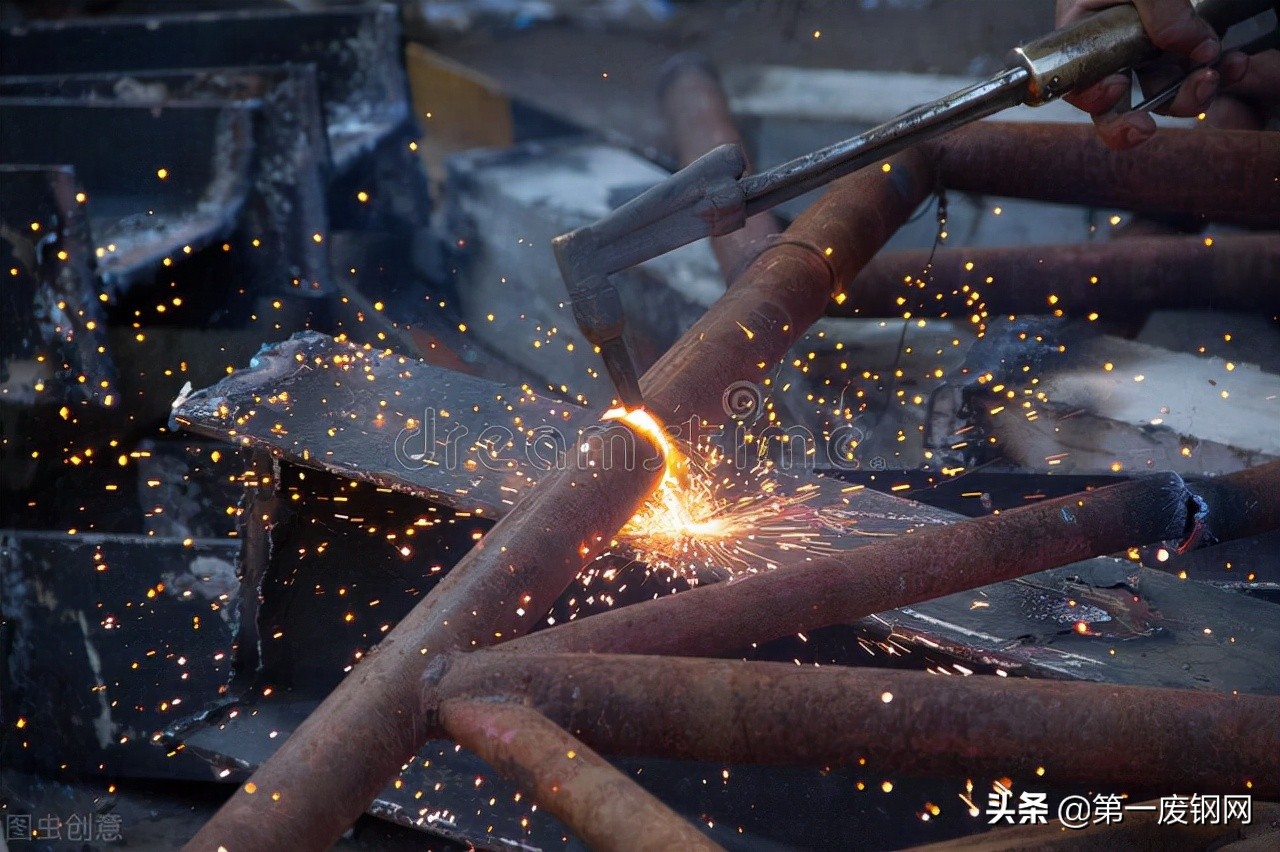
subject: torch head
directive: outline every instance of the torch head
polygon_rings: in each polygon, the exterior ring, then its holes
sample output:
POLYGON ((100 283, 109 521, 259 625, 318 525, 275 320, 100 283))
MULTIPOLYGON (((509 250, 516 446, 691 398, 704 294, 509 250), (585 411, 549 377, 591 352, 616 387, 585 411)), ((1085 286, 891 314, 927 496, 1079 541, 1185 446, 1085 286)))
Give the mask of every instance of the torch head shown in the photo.
POLYGON ((588 341, 598 348, 606 369, 616 388, 620 402, 629 410, 643 406, 637 371, 623 336, 625 321, 619 294, 615 285, 604 275, 593 276, 571 288, 571 303, 577 325, 588 341))
POLYGON ((620 402, 626 409, 631 410, 643 407, 644 401, 640 388, 638 374, 625 342, 620 336, 600 344, 602 357, 607 371, 614 384, 620 402))
POLYGON ((727 144, 717 147, 667 179, 655 185, 595 223, 556 237, 552 242, 560 272, 568 288, 576 322, 586 339, 598 348, 623 405, 631 410, 643 405, 636 368, 623 339, 624 317, 618 293, 608 276, 704 237, 725 234, 741 228, 746 219, 746 196, 737 181, 746 171, 746 158, 739 145, 727 144))

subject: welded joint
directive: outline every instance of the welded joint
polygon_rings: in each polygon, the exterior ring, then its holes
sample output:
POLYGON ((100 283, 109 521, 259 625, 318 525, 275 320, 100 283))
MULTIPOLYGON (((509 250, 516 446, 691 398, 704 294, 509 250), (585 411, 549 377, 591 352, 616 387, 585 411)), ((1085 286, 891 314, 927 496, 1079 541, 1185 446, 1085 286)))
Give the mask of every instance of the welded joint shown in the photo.
POLYGON ((433 656, 421 675, 421 699, 420 708, 426 728, 435 735, 449 736, 443 721, 446 708, 452 703, 495 703, 531 706, 525 690, 515 683, 505 685, 500 688, 476 690, 461 694, 449 688, 449 676, 466 652, 448 651, 433 656))
POLYGON ((453 665, 455 652, 447 652, 432 656, 421 676, 421 710, 426 728, 437 733, 441 728, 440 722, 442 699, 440 687, 453 665))
MULTIPOLYGON (((1199 546, 1211 543, 1214 539, 1208 528, 1209 504, 1182 476, 1172 471, 1150 476, 1146 481, 1163 480, 1163 487, 1158 487, 1158 503, 1151 508, 1163 519, 1164 527, 1163 540, 1172 544, 1178 553, 1184 553, 1199 546)), ((1140 506, 1135 510, 1140 513, 1144 510, 1140 506)), ((1141 526, 1135 519, 1134 528, 1141 526)))
POLYGON ((1208 525, 1210 510, 1208 501, 1188 487, 1188 524, 1190 528, 1182 542, 1177 548, 1177 552, 1181 554, 1202 546, 1206 546, 1216 543, 1217 539, 1208 525))
MULTIPOLYGON (((1167 480, 1169 493, 1161 498, 1161 506, 1156 510, 1167 514, 1167 534, 1164 538, 1173 545, 1176 552, 1180 554, 1215 543, 1219 540, 1210 526, 1211 514, 1211 505, 1207 495, 1210 489, 1188 481, 1176 473, 1169 472, 1155 475, 1167 480)), ((1218 482, 1212 488, 1231 487, 1225 483, 1218 482)))
POLYGON ((794 246, 816 258, 828 274, 828 288, 834 297, 838 289, 839 281, 834 265, 831 260, 832 249, 828 247, 820 248, 811 241, 787 236, 783 234, 772 234, 764 240, 764 244, 751 263, 753 263, 773 249, 785 246, 794 246))
POLYGON ((1223 541, 1252 536, 1274 529, 1280 521, 1280 493, 1280 462, 1273 462, 1222 476, 1197 478, 1186 485, 1194 504, 1194 522, 1179 552, 1210 545, 1223 541))

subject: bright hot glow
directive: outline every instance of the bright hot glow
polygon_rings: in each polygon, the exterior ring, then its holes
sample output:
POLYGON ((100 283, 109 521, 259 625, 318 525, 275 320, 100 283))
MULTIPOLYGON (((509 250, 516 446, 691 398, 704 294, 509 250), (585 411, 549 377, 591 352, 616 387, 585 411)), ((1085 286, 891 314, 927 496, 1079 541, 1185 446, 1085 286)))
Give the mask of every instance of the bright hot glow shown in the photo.
POLYGON ((749 470, 736 470, 717 447, 699 447, 687 452, 655 417, 643 409, 629 410, 618 408, 605 413, 604 420, 620 420, 654 444, 663 455, 664 473, 650 498, 620 531, 619 538, 650 568, 662 569, 696 582, 699 570, 736 575, 777 567, 784 554, 792 551, 827 552, 822 534, 825 526, 816 512, 804 504, 818 489, 809 485, 792 494, 783 493, 770 468, 762 462, 749 470))

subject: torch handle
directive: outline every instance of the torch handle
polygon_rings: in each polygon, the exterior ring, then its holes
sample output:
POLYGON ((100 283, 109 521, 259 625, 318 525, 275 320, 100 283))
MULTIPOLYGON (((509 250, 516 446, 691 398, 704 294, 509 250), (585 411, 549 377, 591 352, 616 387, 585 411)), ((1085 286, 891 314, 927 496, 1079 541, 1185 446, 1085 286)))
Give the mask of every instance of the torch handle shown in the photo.
MULTIPOLYGON (((1097 12, 1077 22, 1013 50, 1007 59, 1011 68, 1023 68, 1029 75, 1026 104, 1040 105, 1077 89, 1089 86, 1112 74, 1152 58, 1161 52, 1147 38, 1135 6, 1127 3, 1097 12)), ((1273 0, 1192 0, 1196 13, 1221 32, 1233 25, 1242 22, 1273 8, 1273 0)))

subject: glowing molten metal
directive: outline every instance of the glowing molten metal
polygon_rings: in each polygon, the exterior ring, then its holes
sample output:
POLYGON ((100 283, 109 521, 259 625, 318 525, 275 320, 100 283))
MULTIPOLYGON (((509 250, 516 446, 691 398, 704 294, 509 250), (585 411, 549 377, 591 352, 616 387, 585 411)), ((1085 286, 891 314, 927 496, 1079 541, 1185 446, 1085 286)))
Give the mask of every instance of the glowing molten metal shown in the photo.
POLYGON ((686 453, 654 416, 642 409, 630 410, 616 408, 605 413, 603 420, 619 420, 653 443, 663 456, 664 472, 653 494, 623 528, 618 536, 651 568, 661 568, 696 581, 699 569, 739 574, 774 568, 781 553, 789 551, 825 551, 818 514, 802 504, 816 491, 810 486, 792 494, 782 494, 770 467, 763 462, 746 471, 736 470, 719 449, 712 447, 693 448, 693 453, 686 453))

